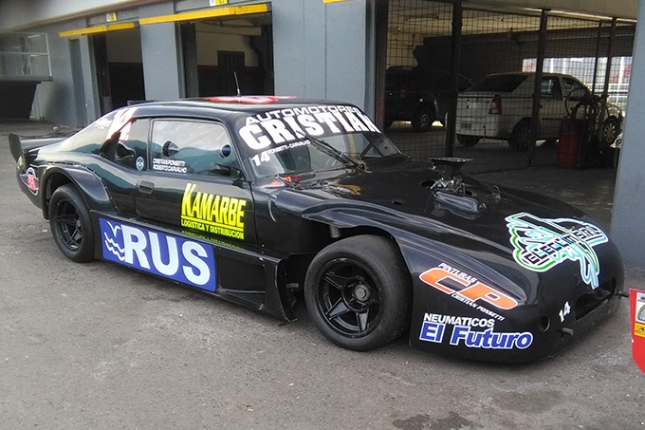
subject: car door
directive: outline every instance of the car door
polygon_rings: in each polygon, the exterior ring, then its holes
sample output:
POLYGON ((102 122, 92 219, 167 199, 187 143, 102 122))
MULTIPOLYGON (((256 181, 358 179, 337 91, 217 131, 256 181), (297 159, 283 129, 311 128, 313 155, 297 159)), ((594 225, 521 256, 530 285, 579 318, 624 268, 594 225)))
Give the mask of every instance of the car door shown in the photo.
POLYGON ((172 228, 186 234, 232 244, 257 244, 254 221, 254 205, 249 183, 242 180, 239 159, 225 124, 214 121, 174 118, 158 118, 151 121, 149 144, 148 170, 142 174, 138 183, 135 200, 137 214, 140 218, 172 228))
MULTIPOLYGON (((564 89, 564 99, 563 108, 568 116, 582 100, 590 100, 592 96, 588 88, 572 77, 564 76, 562 78, 564 89)), ((578 118, 582 118, 584 116, 582 108, 578 113, 578 118)))
POLYGON ((410 72, 402 70, 393 71, 387 71, 386 78, 386 117, 392 119, 409 119, 415 107, 418 95, 412 88, 413 84, 411 81, 410 72))
POLYGON ((540 106, 540 118, 541 120, 539 138, 544 139, 557 139, 559 135, 562 120, 566 115, 564 108, 564 100, 559 76, 548 76, 543 78, 541 83, 540 106))

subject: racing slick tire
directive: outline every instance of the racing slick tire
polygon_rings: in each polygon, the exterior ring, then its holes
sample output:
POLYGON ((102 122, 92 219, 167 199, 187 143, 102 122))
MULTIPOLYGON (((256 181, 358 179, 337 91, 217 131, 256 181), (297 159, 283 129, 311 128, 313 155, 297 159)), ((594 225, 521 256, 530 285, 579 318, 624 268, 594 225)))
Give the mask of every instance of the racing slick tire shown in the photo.
POLYGON ((94 230, 87 207, 73 185, 68 184, 61 186, 55 190, 49 203, 49 214, 50 226, 54 240, 62 253, 71 260, 80 263, 86 263, 94 260, 94 230))
POLYGON ((432 125, 435 120, 435 115, 431 108, 427 106, 420 106, 415 112, 411 119, 411 123, 413 128, 415 132, 422 133, 429 131, 432 125))
POLYGON ((350 350, 363 351, 371 350, 385 345, 402 335, 407 328, 410 320, 411 298, 411 281, 409 272, 396 245, 391 241, 380 236, 362 235, 347 238, 329 245, 316 255, 307 271, 304 289, 305 302, 309 313, 314 323, 321 333, 334 344, 350 350))
POLYGON ((462 146, 467 147, 472 147, 476 145, 481 139, 481 138, 477 136, 473 136, 457 134, 456 137, 458 141, 462 146))

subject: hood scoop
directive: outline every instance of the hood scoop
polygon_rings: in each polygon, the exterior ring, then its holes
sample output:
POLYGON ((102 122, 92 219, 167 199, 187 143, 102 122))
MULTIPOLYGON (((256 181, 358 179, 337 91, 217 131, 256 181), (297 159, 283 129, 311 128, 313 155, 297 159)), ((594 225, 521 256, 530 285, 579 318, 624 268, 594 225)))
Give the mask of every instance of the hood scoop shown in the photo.
POLYGON ((433 191, 444 191, 464 194, 465 190, 465 187, 459 174, 461 167, 473 159, 450 157, 443 157, 441 158, 432 158, 431 161, 433 162, 435 170, 442 170, 442 177, 429 188, 433 191))
POLYGON ((434 195, 438 209, 446 209, 455 214, 461 216, 471 219, 475 218, 492 204, 496 204, 501 199, 499 188, 493 186, 488 193, 484 193, 482 189, 469 191, 469 186, 465 183, 459 173, 462 166, 471 161, 471 159, 451 157, 431 158, 436 170, 442 170, 442 177, 431 185, 428 180, 420 184, 425 188, 429 189, 434 195))

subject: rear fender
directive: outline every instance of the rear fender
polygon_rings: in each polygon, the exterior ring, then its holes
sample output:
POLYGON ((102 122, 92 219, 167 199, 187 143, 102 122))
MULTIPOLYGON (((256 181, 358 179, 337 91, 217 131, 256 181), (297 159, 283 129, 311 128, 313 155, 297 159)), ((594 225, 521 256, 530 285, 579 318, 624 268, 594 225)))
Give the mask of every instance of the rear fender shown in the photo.
POLYGON ((90 210, 93 210, 104 213, 115 213, 116 209, 112 200, 102 182, 98 176, 89 170, 74 166, 65 167, 55 166, 46 169, 41 179, 45 192, 41 194, 43 215, 45 219, 49 219, 49 201, 56 188, 67 183, 73 184, 79 191, 81 196, 90 210))

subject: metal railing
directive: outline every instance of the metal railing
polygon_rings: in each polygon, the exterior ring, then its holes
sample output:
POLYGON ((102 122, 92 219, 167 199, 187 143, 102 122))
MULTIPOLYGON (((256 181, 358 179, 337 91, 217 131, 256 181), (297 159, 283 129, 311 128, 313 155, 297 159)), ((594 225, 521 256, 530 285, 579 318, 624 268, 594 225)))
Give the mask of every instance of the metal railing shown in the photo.
POLYGON ((0 36, 0 80, 25 81, 47 81, 52 80, 51 65, 47 35, 43 33, 2 33, 0 36))

